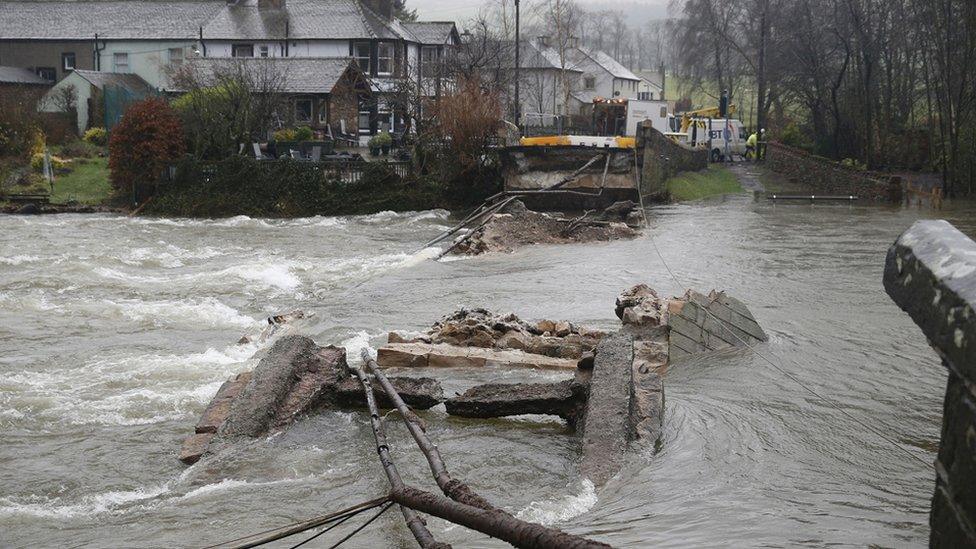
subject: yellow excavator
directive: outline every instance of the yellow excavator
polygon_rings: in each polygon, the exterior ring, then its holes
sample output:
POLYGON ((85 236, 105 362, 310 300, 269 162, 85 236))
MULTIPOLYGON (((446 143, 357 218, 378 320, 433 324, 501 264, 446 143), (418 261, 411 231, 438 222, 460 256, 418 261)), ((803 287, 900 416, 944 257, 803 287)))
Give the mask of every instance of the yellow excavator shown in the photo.
MULTIPOLYGON (((721 113, 720 108, 715 106, 682 113, 680 132, 686 134, 688 133, 694 118, 712 118, 717 119, 724 118, 721 113)), ((728 117, 731 118, 735 115, 737 109, 734 104, 728 104, 728 117)))

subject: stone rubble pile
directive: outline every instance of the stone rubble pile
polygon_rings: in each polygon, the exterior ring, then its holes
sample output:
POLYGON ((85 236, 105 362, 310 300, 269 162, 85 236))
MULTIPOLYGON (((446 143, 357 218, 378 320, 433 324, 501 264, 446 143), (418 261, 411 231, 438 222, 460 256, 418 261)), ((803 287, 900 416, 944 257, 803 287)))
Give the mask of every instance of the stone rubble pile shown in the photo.
POLYGON ((511 252, 520 247, 533 244, 554 244, 608 241, 632 238, 639 234, 637 228, 642 220, 634 202, 617 202, 599 214, 573 219, 568 219, 551 214, 528 210, 521 201, 515 200, 505 208, 503 212, 493 214, 486 224, 474 230, 474 234, 463 236, 464 240, 453 249, 454 253, 472 255, 493 252, 511 252))
MULTIPOLYGON (((445 400, 440 384, 435 379, 418 377, 393 377, 389 378, 406 403, 416 409, 427 409, 444 402, 448 414, 466 417, 488 418, 527 414, 558 415, 581 434, 581 473, 599 486, 619 472, 627 449, 639 445, 657 445, 663 429, 664 377, 670 363, 690 355, 731 347, 747 347, 768 338, 744 304, 720 291, 704 295, 689 289, 683 296, 664 299, 644 283, 620 293, 613 309, 622 326, 612 334, 562 321, 526 322, 513 313, 497 314, 482 308, 457 310, 436 322, 427 331, 413 338, 390 331, 387 344, 378 349, 377 362, 381 368, 460 367, 553 368, 573 373, 568 379, 551 383, 490 383, 476 386, 445 400)), ((277 340, 253 372, 241 373, 224 384, 203 414, 193 435, 186 439, 179 458, 188 464, 236 439, 260 437, 284 429, 298 417, 327 407, 362 407, 364 398, 359 381, 349 374, 344 348, 319 346, 304 336, 288 335, 277 340)), ((256 340, 270 339, 281 326, 305 316, 299 312, 269 318, 269 327, 256 340)), ((384 392, 373 389, 381 406, 390 406, 384 392)))

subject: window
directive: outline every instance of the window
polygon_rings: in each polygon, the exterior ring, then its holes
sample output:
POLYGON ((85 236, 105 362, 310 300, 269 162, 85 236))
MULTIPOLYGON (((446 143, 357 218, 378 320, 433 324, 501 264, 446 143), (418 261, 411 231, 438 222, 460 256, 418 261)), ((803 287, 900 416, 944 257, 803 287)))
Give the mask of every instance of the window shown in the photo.
POLYGON ((318 102, 318 122, 323 125, 327 123, 327 118, 328 110, 327 101, 324 99, 320 99, 318 102))
POLYGON ((367 100, 361 99, 359 102, 358 124, 359 134, 369 134, 371 129, 371 107, 367 100))
POLYGON ((120 73, 129 73, 129 58, 128 53, 122 52, 113 53, 113 72, 120 73))
POLYGON ((38 67, 34 70, 38 76, 44 79, 52 82, 56 80, 56 70, 52 67, 38 67))
POLYGON ((183 48, 171 48, 168 50, 169 64, 181 64, 184 60, 184 52, 183 48))
POLYGON ((588 76, 584 77, 584 88, 588 90, 592 90, 595 89, 595 77, 591 76, 588 76))
POLYGON ((254 57, 254 51, 253 44, 236 44, 232 46, 232 57, 254 57))
POLYGON ((438 48, 435 46, 423 46, 421 49, 421 65, 422 75, 426 77, 436 76, 438 73, 438 48))
POLYGON ((389 75, 393 73, 394 57, 394 45, 391 43, 379 43, 377 50, 377 75, 389 75))
POLYGON ((308 98, 303 99, 295 99, 295 120, 298 122, 310 122, 312 119, 312 100, 308 98))
POLYGON ((354 57, 360 69, 366 74, 370 74, 370 43, 366 42, 354 43, 354 57))
POLYGON ((76 54, 73 52, 67 52, 61 54, 62 69, 65 71, 71 71, 75 69, 76 58, 76 54))
POLYGON ((269 46, 267 45, 261 45, 259 48, 259 53, 260 57, 265 57, 263 58, 269 57, 269 46))

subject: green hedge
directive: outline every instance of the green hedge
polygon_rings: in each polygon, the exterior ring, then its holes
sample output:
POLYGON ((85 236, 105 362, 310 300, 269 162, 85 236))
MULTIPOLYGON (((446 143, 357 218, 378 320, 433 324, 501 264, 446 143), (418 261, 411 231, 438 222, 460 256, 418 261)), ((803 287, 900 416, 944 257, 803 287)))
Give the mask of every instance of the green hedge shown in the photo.
POLYGON ((256 217, 297 217, 319 215, 367 214, 385 210, 404 211, 430 209, 448 205, 443 187, 428 180, 404 181, 382 163, 369 163, 358 181, 350 183, 328 178, 317 164, 293 160, 259 161, 241 156, 214 162, 203 162, 188 156, 177 166, 174 180, 160 184, 158 193, 147 209, 149 214, 194 217, 219 217, 241 215, 256 217))

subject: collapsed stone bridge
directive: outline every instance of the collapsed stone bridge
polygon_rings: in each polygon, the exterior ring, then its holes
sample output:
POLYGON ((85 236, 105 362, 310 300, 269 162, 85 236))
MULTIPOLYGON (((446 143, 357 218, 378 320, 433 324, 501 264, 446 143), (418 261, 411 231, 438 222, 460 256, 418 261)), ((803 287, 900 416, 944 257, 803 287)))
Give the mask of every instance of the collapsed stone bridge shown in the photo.
MULTIPOLYGON (((661 435, 664 405, 664 378, 670 364, 697 353, 747 346, 766 339, 766 335, 743 303, 719 291, 704 295, 690 290, 680 297, 662 300, 648 285, 637 285, 617 297, 615 311, 623 325, 612 334, 562 321, 525 322, 513 314, 497 315, 483 309, 461 310, 434 324, 426 333, 412 339, 391 331, 387 344, 378 349, 376 362, 382 370, 402 372, 423 367, 426 375, 440 367, 493 367, 551 369, 566 372, 566 379, 551 383, 491 383, 472 387, 463 393, 445 399, 440 383, 435 378, 407 375, 388 378, 397 392, 412 409, 425 410, 443 403, 448 414, 479 419, 529 414, 547 414, 561 417, 579 434, 583 446, 579 472, 599 486, 605 483, 622 467, 628 447, 656 443, 661 435)), ((367 404, 359 382, 351 375, 344 348, 318 345, 305 336, 289 335, 278 339, 253 371, 236 375, 222 385, 182 447, 179 458, 189 464, 239 439, 261 437, 285 428, 302 415, 330 408, 361 409, 367 404)), ((382 391, 373 392, 380 407, 389 408, 393 404, 382 391)))

